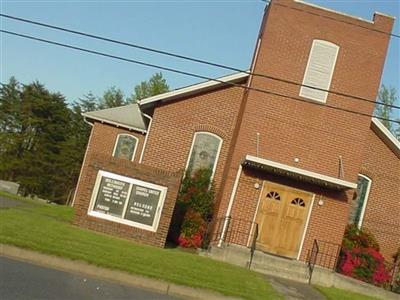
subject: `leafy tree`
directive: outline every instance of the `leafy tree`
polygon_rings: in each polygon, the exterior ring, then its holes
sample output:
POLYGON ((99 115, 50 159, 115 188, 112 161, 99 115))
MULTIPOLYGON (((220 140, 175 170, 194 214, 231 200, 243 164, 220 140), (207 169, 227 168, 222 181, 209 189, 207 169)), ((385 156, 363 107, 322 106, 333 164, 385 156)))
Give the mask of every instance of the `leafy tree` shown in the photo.
MULTIPOLYGON (((394 118, 393 113, 393 108, 389 105, 394 105, 397 101, 396 89, 393 87, 388 87, 383 84, 378 94, 378 101, 382 102, 385 105, 377 104, 375 110, 375 114, 380 117, 387 119, 394 118)), ((387 120, 380 120, 390 132, 391 131, 399 140, 400 138, 400 130, 399 126, 400 124, 400 120, 396 120, 399 122, 396 125, 391 122, 387 120)))
POLYGON ((60 155, 62 142, 66 140, 66 130, 69 124, 69 111, 63 96, 58 93, 50 93, 40 82, 34 82, 28 85, 17 84, 16 80, 11 78, 8 84, 3 84, 0 90, 1 100, 1 106, 6 108, 2 122, 2 136, 6 137, 2 142, 2 153, 0 160, 1 177, 5 179, 19 182, 24 193, 56 198, 58 194, 55 187, 62 187, 63 181, 58 168, 62 159, 60 155))
MULTIPOLYGON (((0 83, 0 179, 13 181, 20 183, 22 193, 26 195, 36 195, 63 203, 72 192, 77 183, 91 128, 83 119, 82 113, 95 110, 120 106, 129 103, 120 89, 112 87, 105 91, 102 97, 97 97, 89 92, 69 106, 62 94, 50 92, 44 85, 36 81, 25 85, 19 82, 12 76, 7 83, 0 83)), ((148 81, 141 84, 143 88, 137 88, 147 96, 167 91, 168 87, 161 73, 155 75, 148 81)))
POLYGON ((116 107, 126 105, 127 103, 124 98, 124 95, 121 89, 117 88, 114 86, 105 91, 102 98, 100 98, 98 108, 101 109, 116 107))
POLYGON ((76 107, 79 107, 81 112, 83 113, 97 110, 98 108, 99 110, 99 104, 100 100, 91 92, 88 93, 83 95, 83 98, 79 98, 77 102, 76 100, 73 105, 74 109, 76 107))
POLYGON ((134 103, 142 99, 153 96, 159 94, 164 93, 169 91, 169 87, 166 81, 161 72, 160 73, 156 73, 147 81, 143 81, 139 84, 135 86, 134 91, 134 92, 128 100, 129 102, 134 103))

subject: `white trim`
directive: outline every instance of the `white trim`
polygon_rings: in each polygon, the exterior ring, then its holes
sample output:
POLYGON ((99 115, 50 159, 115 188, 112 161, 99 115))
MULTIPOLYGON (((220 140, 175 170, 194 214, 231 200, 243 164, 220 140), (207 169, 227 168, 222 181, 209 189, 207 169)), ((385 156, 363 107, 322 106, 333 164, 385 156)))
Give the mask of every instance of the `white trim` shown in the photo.
POLYGON ((238 187, 239 181, 242 171, 242 165, 239 165, 239 167, 236 176, 232 192, 230 198, 226 214, 224 223, 223 228, 220 239, 218 243, 218 247, 221 247, 222 245, 223 240, 224 240, 228 224, 228 217, 230 216, 233 204, 234 199, 236 195, 236 192, 238 187))
POLYGON ((100 170, 97 175, 96 181, 94 186, 90 202, 88 209, 87 214, 94 217, 104 219, 111 221, 146 230, 156 232, 158 228, 159 223, 162 212, 167 191, 167 187, 162 186, 132 178, 100 170), (130 184, 122 216, 124 216, 129 200, 133 184, 143 186, 160 191, 160 195, 158 205, 156 209, 152 226, 146 225, 136 222, 113 216, 93 211, 97 196, 99 192, 99 188, 101 181, 102 177, 107 177, 126 182, 126 183, 130 184))
POLYGON ((245 161, 246 160, 279 169, 307 177, 318 179, 322 181, 343 187, 353 189, 357 188, 357 184, 351 182, 336 178, 317 173, 302 169, 283 164, 265 159, 257 157, 250 155, 246 155, 245 161))
POLYGON ((296 260, 299 260, 300 258, 304 243, 305 237, 306 237, 306 233, 308 229, 309 221, 310 221, 311 213, 313 209, 315 197, 315 193, 314 192, 312 198, 311 202, 311 206, 309 209, 305 226, 303 231, 303 235, 301 241, 298 254, 296 260))
POLYGON ((147 132, 147 130, 134 127, 124 124, 115 122, 107 119, 93 116, 83 113, 82 116, 87 117, 85 118, 96 120, 96 121, 100 121, 101 123, 105 123, 113 125, 135 131, 137 131, 143 134, 147 132))
POLYGON ((372 121, 373 129, 378 129, 378 133, 374 130, 377 134, 392 151, 400 158, 400 141, 396 139, 396 138, 383 124, 380 120, 376 118, 372 118, 372 121))
POLYGON ((327 98, 328 96, 328 92, 326 92, 312 88, 310 84, 306 82, 307 75, 310 70, 309 68, 312 61, 314 51, 316 45, 321 45, 333 47, 336 49, 335 57, 334 58, 332 68, 330 71, 327 87, 321 87, 319 86, 315 88, 329 90, 333 76, 340 47, 332 42, 327 41, 318 39, 314 39, 312 45, 309 55, 303 78, 302 85, 300 89, 299 96, 319 102, 326 103, 327 98), (311 90, 318 92, 324 93, 323 99, 320 99, 311 95, 305 95, 303 91, 311 90))
POLYGON ((196 138, 197 135, 200 134, 205 134, 210 135, 216 137, 219 141, 220 142, 218 148, 216 156, 216 160, 215 160, 211 176, 210 180, 212 180, 215 174, 216 169, 218 162, 219 157, 223 142, 223 139, 219 136, 213 133, 205 131, 198 131, 196 132, 195 132, 193 137, 191 146, 187 160, 185 168, 185 175, 188 168, 194 145, 196 138))
POLYGON ((366 209, 369 196, 370 191, 371 189, 372 183, 372 179, 363 174, 359 174, 359 176, 365 178, 368 182, 367 190, 366 190, 364 202, 363 201, 363 206, 361 211, 360 218, 357 225, 358 228, 361 228, 364 216, 366 209))
POLYGON ((139 142, 140 142, 138 138, 136 136, 129 134, 125 133, 121 133, 117 135, 115 142, 113 151, 112 156, 115 157, 115 153, 118 143, 120 137, 123 136, 128 136, 134 138, 136 141, 135 146, 132 157, 130 161, 132 161, 133 162, 135 157, 136 151, 138 147, 139 142))
POLYGON ((168 92, 150 97, 142 100, 138 101, 138 105, 140 106, 153 103, 158 101, 165 100, 163 101, 171 100, 179 96, 184 96, 189 95, 193 93, 198 92, 219 86, 226 82, 231 82, 240 80, 245 78, 249 76, 249 74, 244 72, 239 72, 237 73, 222 77, 215 79, 218 81, 211 80, 197 84, 192 85, 168 92))
MULTIPOLYGON (((255 69, 256 62, 258 57, 260 45, 261 45, 261 37, 258 37, 258 38, 257 42, 254 56, 251 68, 251 72, 249 73, 253 74, 255 69)), ((250 87, 253 77, 253 75, 249 75, 249 79, 247 85, 247 87, 250 87)))
POLYGON ((144 113, 141 114, 149 119, 149 124, 147 130, 147 131, 141 153, 139 161, 139 163, 142 163, 144 155, 144 152, 147 145, 147 141, 150 133, 153 120, 153 118, 148 115, 144 113))
POLYGON ((374 22, 370 20, 365 19, 351 15, 338 11, 324 7, 304 1, 300 0, 293 0, 296 2, 306 5, 323 10, 337 14, 355 19, 359 21, 361 21, 369 23, 374 24, 374 22))
POLYGON ((93 124, 88 123, 91 125, 89 126, 92 126, 89 138, 85 152, 84 158, 81 167, 80 172, 77 183, 76 188, 74 193, 74 197, 72 203, 71 202, 71 207, 75 206, 74 205, 77 194, 78 189, 81 181, 81 178, 84 166, 85 166, 85 164, 91 141, 94 129, 93 124))

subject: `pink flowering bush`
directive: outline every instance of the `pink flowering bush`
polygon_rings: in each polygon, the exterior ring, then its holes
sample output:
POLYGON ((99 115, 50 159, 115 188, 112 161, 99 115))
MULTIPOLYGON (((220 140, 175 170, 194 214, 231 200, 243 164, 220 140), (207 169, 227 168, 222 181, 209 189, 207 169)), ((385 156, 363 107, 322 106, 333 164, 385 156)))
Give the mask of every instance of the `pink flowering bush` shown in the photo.
POLYGON ((384 258, 379 251, 379 246, 372 234, 365 230, 360 230, 354 225, 349 225, 346 229, 346 231, 343 242, 339 267, 339 272, 343 274, 365 282, 371 283, 378 286, 386 286, 390 283, 391 275, 385 264, 384 258))
POLYGON ((177 206, 179 207, 182 217, 179 227, 179 234, 177 238, 178 245, 185 248, 195 248, 206 247, 209 241, 205 240, 205 235, 207 228, 207 222, 212 218, 214 195, 214 186, 210 178, 212 173, 210 169, 200 169, 192 173, 188 171, 183 181, 180 193, 178 197, 177 206))

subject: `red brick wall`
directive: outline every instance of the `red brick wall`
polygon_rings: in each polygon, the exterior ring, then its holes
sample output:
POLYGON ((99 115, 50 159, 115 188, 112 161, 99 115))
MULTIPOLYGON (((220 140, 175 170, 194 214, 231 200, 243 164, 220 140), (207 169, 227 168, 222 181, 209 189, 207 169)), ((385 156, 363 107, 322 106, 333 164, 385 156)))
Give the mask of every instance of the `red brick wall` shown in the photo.
POLYGON ((129 134, 138 138, 139 140, 136 151, 135 156, 133 161, 138 163, 140 156, 145 137, 143 134, 121 128, 118 128, 112 125, 95 122, 92 131, 92 135, 90 144, 88 146, 88 154, 93 152, 106 154, 112 156, 114 148, 117 138, 118 134, 124 133, 129 134))
MULTIPOLYGON (((251 87, 305 100, 299 101, 251 90, 249 92, 232 158, 218 214, 220 218, 225 215, 238 167, 246 154, 256 155, 256 135, 260 132, 259 156, 271 160, 333 177, 339 177, 339 156, 343 158, 345 179, 355 183, 361 166, 366 139, 369 133, 370 118, 328 108, 327 105, 360 112, 370 115, 374 108, 373 104, 336 95, 329 94, 326 105, 315 105, 314 101, 299 97, 300 87, 255 76, 251 80, 251 87), (295 158, 300 159, 296 164, 295 158)), ((302 82, 313 39, 322 39, 337 44, 340 48, 330 89, 335 91, 375 100, 377 94, 389 39, 388 35, 379 33, 353 25, 360 25, 389 32, 394 20, 383 16, 375 16, 375 25, 291 1, 277 0, 270 3, 261 33, 261 44, 255 62, 254 72, 297 82, 302 82), (336 20, 343 20, 351 24, 342 23, 336 20), (326 15, 327 19, 315 14, 326 15)), ((348 202, 353 192, 328 194, 324 206, 314 207, 302 255, 303 258, 313 239, 318 238, 340 243, 347 222, 348 202)), ((253 217, 254 205, 248 208, 247 197, 235 198, 232 217, 247 217, 249 221, 253 217)), ((277 178, 277 182, 284 182, 283 178, 277 178)), ((317 194, 328 193, 321 190, 317 194)))
POLYGON ((182 174, 180 172, 176 173, 168 172, 139 164, 120 159, 114 158, 104 154, 92 153, 87 158, 87 164, 83 170, 81 182, 77 196, 74 205, 75 213, 73 223, 79 226, 125 238, 160 247, 164 247, 178 192, 182 174), (94 217, 87 214, 97 175, 99 170, 103 170, 117 174, 157 184, 168 188, 158 227, 156 232, 154 232, 115 222, 94 217))
POLYGON ((138 138, 139 140, 136 151, 135 156, 133 161, 138 163, 144 142, 145 136, 139 133, 125 129, 116 127, 112 125, 105 124, 97 122, 94 122, 91 133, 88 143, 84 160, 82 164, 81 169, 79 180, 77 185, 73 203, 74 204, 76 198, 79 193, 82 179, 82 174, 86 167, 89 162, 88 157, 95 153, 98 153, 110 156, 112 156, 115 144, 118 134, 124 133, 132 135, 138 138))
MULTIPOLYGON (((232 209, 232 232, 238 231, 241 226, 240 233, 233 234, 233 238, 232 242, 246 246, 248 242, 248 234, 255 216, 258 203, 264 180, 281 184, 297 189, 306 191, 315 195, 314 201, 300 257, 301 261, 305 259, 309 250, 311 250, 314 239, 325 241, 341 245, 345 223, 347 222, 347 216, 349 205, 346 201, 338 201, 337 198, 341 197, 342 192, 336 191, 330 191, 314 185, 300 182, 285 178, 281 178, 271 174, 267 174, 244 168, 240 178, 235 200, 235 204, 232 209), (256 183, 261 187, 258 189, 254 188, 256 183), (318 204, 319 200, 323 201, 322 205, 318 204), (240 220, 235 223, 235 219, 240 220), (337 226, 337 224, 342 224, 342 226, 337 226)), ((334 257, 331 262, 334 264, 334 257)), ((337 249, 332 248, 332 252, 337 249)))
POLYGON ((82 169, 81 174, 74 201, 75 216, 74 220, 74 224, 94 230, 130 239, 144 243, 162 247, 164 246, 178 191, 182 173, 176 173, 164 171, 137 163, 139 159, 145 137, 141 134, 123 129, 113 126, 96 122, 93 127, 90 140, 88 145, 86 157, 82 169), (102 170, 168 187, 168 190, 158 228, 157 232, 153 232, 114 222, 93 217, 87 215, 88 209, 96 178, 99 170, 102 170), (112 157, 113 151, 117 135, 121 133, 127 133, 138 137, 139 142, 133 162, 112 157))
POLYGON ((400 158, 395 155, 376 134, 371 128, 367 140, 368 150, 366 152, 363 164, 360 173, 370 178, 372 183, 362 226, 368 228, 376 237, 381 247, 381 251, 387 260, 391 261, 393 255, 400 246, 400 158))
POLYGON ((181 170, 185 169, 190 149, 195 132, 200 131, 207 131, 220 136, 223 140, 222 146, 217 164, 216 172, 214 177, 217 187, 220 185, 233 131, 237 121, 237 117, 243 94, 243 89, 236 87, 226 87, 187 98, 183 98, 177 101, 169 102, 160 105, 156 107, 153 115, 153 120, 144 154, 143 164, 172 171, 181 170))

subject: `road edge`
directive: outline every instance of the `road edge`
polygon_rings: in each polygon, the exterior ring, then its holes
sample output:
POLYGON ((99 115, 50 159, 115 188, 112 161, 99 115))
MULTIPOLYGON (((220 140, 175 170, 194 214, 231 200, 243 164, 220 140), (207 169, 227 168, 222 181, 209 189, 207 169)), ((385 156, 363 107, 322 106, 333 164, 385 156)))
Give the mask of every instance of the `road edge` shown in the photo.
POLYGON ((74 260, 57 256, 42 253, 5 244, 0 244, 0 256, 8 257, 42 266, 69 272, 77 273, 119 283, 157 292, 163 294, 186 299, 200 300, 204 299, 211 300, 239 300, 240 298, 227 296, 213 291, 170 283, 169 282, 129 273, 122 271, 109 269, 93 265, 81 260, 74 260))

